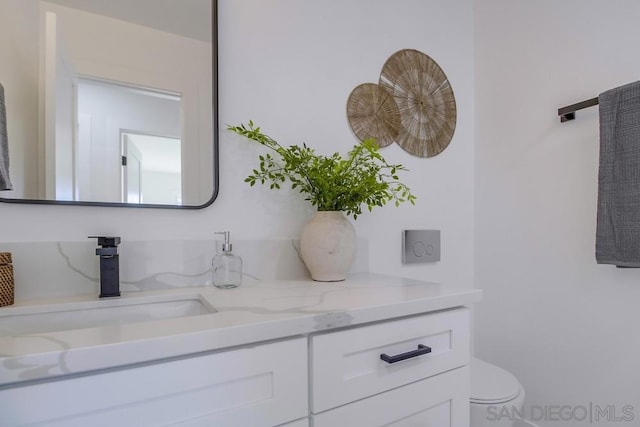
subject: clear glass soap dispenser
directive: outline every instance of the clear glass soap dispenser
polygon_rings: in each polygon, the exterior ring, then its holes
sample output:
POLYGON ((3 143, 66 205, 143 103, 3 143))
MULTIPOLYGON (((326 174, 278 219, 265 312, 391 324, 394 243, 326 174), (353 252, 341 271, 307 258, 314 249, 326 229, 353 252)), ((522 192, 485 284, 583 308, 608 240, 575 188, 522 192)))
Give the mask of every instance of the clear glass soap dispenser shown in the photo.
POLYGON ((212 260, 212 281, 215 287, 224 289, 237 287, 241 284, 242 278, 242 261, 241 257, 237 256, 232 253, 232 246, 230 242, 230 231, 215 232, 215 234, 224 234, 224 242, 221 249, 212 260))

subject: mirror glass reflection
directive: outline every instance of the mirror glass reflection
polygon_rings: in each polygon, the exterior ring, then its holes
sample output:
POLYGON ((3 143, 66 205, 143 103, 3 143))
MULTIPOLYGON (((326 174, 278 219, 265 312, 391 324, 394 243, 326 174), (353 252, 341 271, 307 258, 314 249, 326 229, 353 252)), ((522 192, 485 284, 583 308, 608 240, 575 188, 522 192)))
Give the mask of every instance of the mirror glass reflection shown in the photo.
POLYGON ((0 192, 0 198, 15 200, 169 206, 201 207, 211 202, 216 190, 214 117, 213 32, 212 16, 215 0, 0 0, 0 82, 4 88, 12 190, 0 192))

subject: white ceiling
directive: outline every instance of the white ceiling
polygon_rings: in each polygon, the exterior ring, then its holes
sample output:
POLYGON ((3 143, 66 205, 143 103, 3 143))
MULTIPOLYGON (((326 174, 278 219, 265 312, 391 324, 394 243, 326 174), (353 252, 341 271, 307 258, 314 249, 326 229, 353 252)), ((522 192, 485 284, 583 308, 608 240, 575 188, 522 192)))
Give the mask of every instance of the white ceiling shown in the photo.
POLYGON ((211 0, 48 0, 49 2, 138 24, 164 31, 185 36, 207 42, 211 42, 211 0))

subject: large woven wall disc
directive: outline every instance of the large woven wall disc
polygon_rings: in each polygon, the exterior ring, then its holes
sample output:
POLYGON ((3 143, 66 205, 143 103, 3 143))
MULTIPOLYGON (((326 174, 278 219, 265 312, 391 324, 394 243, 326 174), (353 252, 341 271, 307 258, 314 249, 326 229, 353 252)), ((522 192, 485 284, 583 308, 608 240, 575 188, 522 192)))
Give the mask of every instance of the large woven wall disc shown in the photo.
POLYGON ((377 84, 366 83, 358 86, 351 92, 347 102, 347 117, 350 125, 355 135, 362 141, 368 138, 374 138, 380 147, 384 147, 394 142, 398 136, 400 124, 400 116, 398 108, 394 99, 389 92, 377 84))
POLYGON ((392 55, 384 65, 380 77, 379 84, 392 95, 399 110, 401 124, 398 135, 395 140, 404 150, 414 155, 422 157, 432 157, 443 151, 449 144, 454 134, 457 116, 456 105, 454 95, 446 76, 438 64, 427 55, 416 50, 409 49, 399 51, 392 55))

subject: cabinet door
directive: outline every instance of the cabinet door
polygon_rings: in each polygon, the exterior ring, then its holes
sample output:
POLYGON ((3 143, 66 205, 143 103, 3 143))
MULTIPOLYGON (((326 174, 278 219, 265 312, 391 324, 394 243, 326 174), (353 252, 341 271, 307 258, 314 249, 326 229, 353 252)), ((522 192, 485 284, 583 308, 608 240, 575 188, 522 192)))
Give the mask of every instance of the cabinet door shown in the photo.
POLYGON ((375 427, 469 427, 469 367, 463 367, 431 378, 414 383, 362 400, 327 411, 313 416, 315 427, 360 426, 375 427))
POLYGON ((0 424, 10 426, 22 425, 55 427, 144 426, 260 426, 269 427, 305 417, 308 413, 307 354, 307 342, 305 338, 291 340, 127 369, 0 390, 0 424))

